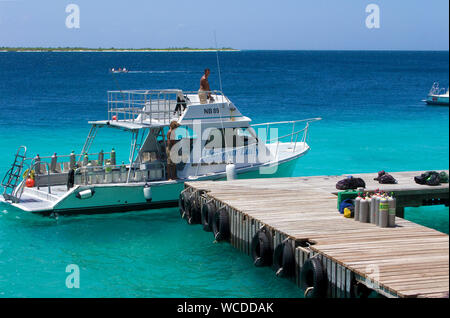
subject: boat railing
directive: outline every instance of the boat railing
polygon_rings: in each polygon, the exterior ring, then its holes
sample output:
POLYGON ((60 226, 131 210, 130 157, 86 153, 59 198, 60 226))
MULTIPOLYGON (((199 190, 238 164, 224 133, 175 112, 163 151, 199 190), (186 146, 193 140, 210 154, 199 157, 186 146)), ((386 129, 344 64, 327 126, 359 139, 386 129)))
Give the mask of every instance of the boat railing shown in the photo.
MULTIPOLYGON (((33 171, 34 171, 41 165, 47 166, 46 167, 46 174, 45 174, 47 181, 47 185, 48 193, 51 194, 51 189, 52 185, 51 182, 50 163, 38 161, 34 160, 36 159, 31 159, 30 164, 26 163, 24 164, 28 167, 25 171, 23 175, 23 180, 19 185, 17 188, 16 192, 16 196, 20 202, 20 200, 23 194, 25 186, 26 186, 26 180, 32 176, 33 171)), ((35 177, 37 190, 38 189, 40 188, 39 181, 39 177, 35 177)))
POLYGON ((154 161, 156 162, 142 163, 134 163, 132 166, 123 164, 119 165, 93 166, 85 166, 77 168, 74 173, 74 185, 82 185, 105 184, 131 183, 166 180, 166 163, 162 161, 154 161))
MULTIPOLYGON (((130 183, 152 181, 165 180, 166 176, 166 163, 161 161, 157 161, 139 164, 135 162, 132 166, 123 164, 119 165, 94 165, 78 166, 74 167, 74 176, 73 185, 88 185, 112 183, 130 183)), ((35 186, 38 190, 42 187, 47 187, 50 195, 52 192, 52 186, 67 184, 68 178, 68 172, 57 173, 51 169, 51 163, 43 161, 37 161, 33 158, 31 162, 26 164, 27 170, 25 170, 23 180, 14 193, 20 199, 23 193, 25 186, 25 181, 34 174, 35 186), (37 174, 34 172, 39 170, 41 165, 45 165, 45 172, 37 174)), ((47 158, 42 156, 40 159, 47 158)))
MULTIPOLYGON (((183 91, 179 89, 168 89, 166 90, 137 90, 115 91, 108 91, 108 120, 113 121, 123 121, 137 123, 150 122, 155 121, 161 124, 170 124, 170 120, 178 119, 182 114, 182 109, 177 109, 177 105, 186 106, 192 105, 194 101, 184 98, 189 95, 198 94, 198 91, 183 91)), ((204 92, 210 94, 214 97, 215 102, 224 102, 228 101, 221 91, 204 92)))
POLYGON ((199 177, 199 170, 202 163, 209 163, 220 158, 220 162, 224 164, 230 161, 233 163, 237 153, 242 152, 258 146, 261 141, 265 141, 265 144, 272 144, 276 143, 275 151, 270 154, 270 161, 278 160, 279 156, 280 143, 286 142, 293 145, 292 150, 294 153, 297 149, 298 143, 306 143, 308 138, 308 134, 310 123, 321 120, 323 118, 310 118, 310 119, 266 123, 250 125, 252 128, 257 127, 263 127, 266 129, 265 133, 265 137, 269 136, 271 128, 274 126, 292 124, 292 130, 290 133, 265 140, 258 138, 256 142, 239 147, 224 149, 214 153, 203 156, 198 160, 195 177, 199 177), (296 124, 301 123, 302 122, 306 124, 301 130, 295 130, 296 124), (299 140, 299 135, 302 138, 299 140))
POLYGON ((434 82, 431 89, 430 88, 429 95, 442 95, 447 93, 448 92, 448 88, 441 88, 439 82, 434 82))

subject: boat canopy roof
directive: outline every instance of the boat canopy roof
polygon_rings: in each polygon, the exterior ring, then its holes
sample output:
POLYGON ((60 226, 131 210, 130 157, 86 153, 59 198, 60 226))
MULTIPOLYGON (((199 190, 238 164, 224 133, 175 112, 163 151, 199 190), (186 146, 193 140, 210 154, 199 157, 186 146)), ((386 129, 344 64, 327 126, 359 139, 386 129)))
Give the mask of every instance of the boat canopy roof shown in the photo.
POLYGON ((242 115, 235 105, 221 92, 217 91, 205 92, 205 95, 211 95, 212 99, 208 99, 205 103, 201 103, 198 92, 185 92, 179 89, 170 89, 166 90, 144 90, 108 91, 108 119, 99 121, 89 121, 90 124, 98 126, 105 126, 127 130, 136 130, 155 127, 162 127, 170 125, 171 121, 176 121, 181 125, 191 126, 197 123, 208 126, 239 127, 244 127, 249 125, 251 119, 242 115))

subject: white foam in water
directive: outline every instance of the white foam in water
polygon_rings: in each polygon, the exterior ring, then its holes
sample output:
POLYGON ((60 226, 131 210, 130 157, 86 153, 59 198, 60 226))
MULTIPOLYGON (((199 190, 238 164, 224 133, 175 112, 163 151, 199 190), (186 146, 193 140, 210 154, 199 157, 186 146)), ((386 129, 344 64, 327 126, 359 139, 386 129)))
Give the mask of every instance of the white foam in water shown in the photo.
POLYGON ((189 71, 128 71, 128 73, 158 73, 162 74, 167 73, 189 73, 189 71))

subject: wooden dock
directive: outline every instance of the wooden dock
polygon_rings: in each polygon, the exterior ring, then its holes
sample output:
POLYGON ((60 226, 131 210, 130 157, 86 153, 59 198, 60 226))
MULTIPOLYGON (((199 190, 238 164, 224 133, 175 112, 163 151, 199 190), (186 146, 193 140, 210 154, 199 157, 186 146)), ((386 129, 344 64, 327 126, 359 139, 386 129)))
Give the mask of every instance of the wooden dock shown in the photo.
MULTIPOLYGON (((189 182, 185 184, 185 192, 203 204, 213 202, 217 209, 226 210, 230 226, 230 243, 247 255, 251 255, 251 242, 257 231, 263 228, 269 233, 273 248, 285 241, 292 245, 295 255, 295 282, 302 287, 301 274, 303 266, 309 258, 318 258, 326 272, 327 297, 355 297, 356 286, 371 290, 387 297, 449 297, 449 239, 448 235, 397 217, 395 228, 381 228, 373 224, 359 222, 342 216, 337 210, 336 182, 346 176, 319 176, 312 177, 269 179, 246 179, 248 180, 189 182)), ((399 182, 394 185, 382 185, 373 179, 377 174, 352 174, 365 180, 367 191, 378 189, 394 193, 398 203, 397 215, 403 216, 403 207, 433 204, 448 204, 449 192, 448 184, 433 187, 414 183, 413 177, 423 172, 407 172, 391 173, 399 182)))

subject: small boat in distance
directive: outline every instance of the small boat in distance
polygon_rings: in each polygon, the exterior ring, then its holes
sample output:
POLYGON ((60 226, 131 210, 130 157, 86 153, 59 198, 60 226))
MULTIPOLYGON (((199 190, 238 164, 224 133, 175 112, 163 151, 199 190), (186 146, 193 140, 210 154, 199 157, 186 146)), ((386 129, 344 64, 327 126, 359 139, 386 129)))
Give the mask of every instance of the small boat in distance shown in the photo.
POLYGON ((130 71, 124 67, 125 68, 119 68, 117 69, 113 68, 109 71, 112 73, 127 73, 130 71))
POLYGON ((428 95, 426 100, 423 100, 429 105, 436 105, 449 106, 449 89, 441 88, 440 87, 438 82, 434 82, 432 87, 428 95))
MULTIPOLYGON (((201 101, 198 92, 188 92, 177 89, 113 91, 108 92, 107 119, 89 122, 91 127, 81 152, 64 155, 55 154, 48 156, 28 155, 25 146, 19 147, 11 167, 4 177, 0 187, 0 201, 23 211, 47 215, 105 213, 157 209, 176 206, 185 181, 232 179, 236 178, 279 177, 290 177, 297 161, 311 149, 307 143, 310 123, 321 119, 316 118, 259 124, 252 124, 250 118, 243 115, 235 105, 220 91, 209 91, 209 102, 201 101), (116 158, 116 152, 92 151, 93 142, 99 129, 115 129, 131 136, 128 159, 120 164, 116 158), (169 127, 176 126, 177 136, 168 143, 167 137, 169 127), (168 175, 168 166, 176 169, 177 179, 171 180, 168 175), (167 145, 176 140, 171 150, 167 150, 167 145)), ((103 149, 105 145, 99 144, 96 148, 103 149)))

